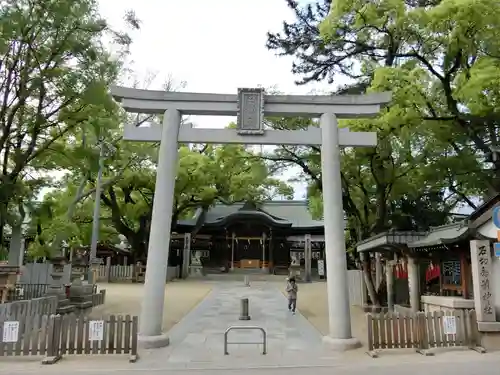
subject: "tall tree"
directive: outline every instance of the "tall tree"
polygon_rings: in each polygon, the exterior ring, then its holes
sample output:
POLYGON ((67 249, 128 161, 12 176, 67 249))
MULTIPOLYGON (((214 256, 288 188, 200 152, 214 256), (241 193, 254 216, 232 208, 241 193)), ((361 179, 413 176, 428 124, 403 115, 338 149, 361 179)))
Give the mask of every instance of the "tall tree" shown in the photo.
MULTIPOLYGON (((94 126, 98 119, 113 115, 115 105, 107 93, 107 86, 116 79, 120 66, 120 59, 127 50, 130 40, 127 34, 112 30, 98 14, 96 0, 50 0, 44 1, 18 0, 14 1, 3 1, 0 5, 0 98, 0 163, 1 167, 0 184, 0 238, 3 242, 3 228, 7 221, 11 205, 18 205, 37 194, 40 187, 46 183, 45 176, 55 168, 60 168, 44 157, 63 137, 68 144, 76 141, 87 128, 94 126), (103 37, 112 37, 117 53, 112 55, 103 44, 103 37)), ((129 12, 125 17, 134 28, 139 26, 133 14, 129 12)))
MULTIPOLYGON (((251 152, 242 146, 229 145, 223 146, 197 146, 189 147, 184 145, 179 148, 179 163, 176 185, 171 230, 175 230, 175 226, 178 220, 190 217, 197 208, 208 208, 219 201, 228 204, 248 200, 258 201, 271 198, 277 195, 293 198, 293 189, 282 181, 272 177, 264 162, 250 157, 251 152)), ((146 257, 155 188, 157 145, 122 141, 117 141, 115 145, 115 152, 107 157, 103 178, 103 190, 101 196, 101 232, 99 238, 103 241, 116 241, 118 234, 125 235, 135 256, 142 258, 146 257)), ((70 245, 88 244, 90 240, 93 205, 92 194, 95 190, 94 180, 89 177, 85 182, 83 193, 77 193, 80 177, 77 169, 75 174, 69 174, 61 183, 61 188, 46 196, 44 203, 47 209, 41 211, 38 222, 38 236, 31 251, 39 255, 52 251, 48 245, 60 233, 59 228, 63 228, 67 236, 63 239, 70 245), (68 202, 74 202, 75 195, 83 198, 78 201, 70 218, 67 214, 68 202), (48 214, 52 219, 46 220, 48 214)))
POLYGON ((332 83, 341 75, 371 83, 374 75, 378 75, 375 90, 392 89, 395 95, 406 95, 405 106, 390 107, 396 117, 400 119, 399 123, 420 120, 438 141, 436 145, 449 155, 476 155, 476 163, 465 163, 472 169, 460 171, 472 178, 451 184, 458 195, 465 195, 459 190, 463 186, 481 192, 499 191, 500 160, 493 160, 493 171, 487 162, 492 149, 498 148, 498 118, 497 109, 499 65, 499 21, 495 14, 500 8, 500 4, 493 0, 442 0, 429 0, 415 1, 405 0, 357 1, 337 0, 331 8, 329 0, 319 0, 304 7, 294 0, 285 0, 297 16, 293 23, 284 22, 283 33, 269 33, 267 47, 281 54, 295 56, 293 71, 301 76, 300 83, 326 79, 332 83))
MULTIPOLYGON (((485 11, 488 1, 483 1, 474 9, 476 2, 467 2, 469 7, 460 9, 456 1, 417 1, 389 0, 380 2, 338 0, 330 10, 330 0, 314 2, 304 6, 293 0, 285 0, 296 15, 294 22, 283 22, 283 33, 269 33, 267 47, 281 55, 293 56, 295 61, 291 70, 299 76, 298 85, 323 80, 333 83, 342 76, 354 83, 338 89, 335 94, 358 94, 370 91, 393 90, 393 105, 370 124, 365 121, 351 121, 342 123, 357 130, 378 131, 380 144, 373 150, 345 150, 343 154, 343 204, 349 224, 349 240, 356 242, 391 227, 402 229, 426 229, 431 225, 442 224, 451 210, 464 203, 474 208, 471 196, 481 195, 486 188, 493 189, 496 183, 484 162, 487 151, 472 135, 473 117, 482 121, 487 117, 478 112, 493 113, 494 107, 487 108, 487 100, 478 100, 497 88, 485 77, 473 76, 473 66, 477 63, 471 51, 465 35, 475 16, 485 11), (450 106, 450 93, 455 102, 450 106), (474 115, 475 108, 481 109, 474 115)), ((291 149, 279 148, 277 157, 300 166, 312 183, 310 188, 311 204, 316 212, 321 212, 321 182, 319 178, 319 150, 305 148, 291 149)), ((483 54, 483 63, 496 73, 496 65, 492 64, 495 29, 489 27, 498 21, 488 17, 478 23, 481 32, 473 38, 477 54, 483 54)), ((484 124, 475 128, 485 140, 484 124)), ((496 119, 493 123, 488 135, 496 133, 496 119)))

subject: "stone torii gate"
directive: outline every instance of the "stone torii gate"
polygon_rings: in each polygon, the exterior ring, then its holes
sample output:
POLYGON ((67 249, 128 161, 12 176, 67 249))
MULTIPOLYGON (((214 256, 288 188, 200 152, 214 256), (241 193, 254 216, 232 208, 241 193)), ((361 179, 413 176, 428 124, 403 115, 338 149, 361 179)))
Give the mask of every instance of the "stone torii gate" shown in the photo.
POLYGON ((149 242, 145 283, 140 320, 139 339, 144 347, 161 347, 169 344, 169 339, 162 331, 162 322, 165 284, 169 251, 173 200, 178 154, 178 143, 250 144, 263 145, 321 145, 321 155, 326 252, 329 323, 329 335, 324 338, 337 350, 345 350, 359 346, 359 341, 352 337, 345 251, 344 216, 342 205, 342 189, 340 177, 340 146, 374 147, 377 143, 376 132, 351 132, 347 129, 338 129, 337 118, 374 117, 391 98, 391 93, 334 96, 328 95, 308 96, 296 95, 266 95, 262 88, 239 89, 237 95, 225 94, 170 92, 135 89, 115 86, 110 90, 115 99, 120 102, 125 110, 133 113, 164 114, 162 125, 157 124, 147 127, 125 126, 124 140, 160 142, 155 191, 149 242), (214 115, 237 116, 238 129, 201 129, 181 124, 181 115, 214 115), (264 115, 269 116, 320 118, 320 127, 311 127, 306 130, 264 130, 263 121, 264 115))

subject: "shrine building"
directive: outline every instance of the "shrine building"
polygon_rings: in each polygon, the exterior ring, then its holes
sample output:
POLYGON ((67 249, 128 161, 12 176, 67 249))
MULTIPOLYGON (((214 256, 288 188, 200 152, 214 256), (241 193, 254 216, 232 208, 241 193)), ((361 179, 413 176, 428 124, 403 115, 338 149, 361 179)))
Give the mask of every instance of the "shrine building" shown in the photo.
POLYGON ((325 246, 323 221, 314 220, 309 211, 307 201, 281 200, 283 201, 266 201, 259 203, 238 203, 230 205, 217 204, 208 210, 198 209, 192 220, 182 220, 177 223, 176 232, 172 237, 171 249, 177 249, 177 255, 182 257, 186 233, 190 234, 191 239, 190 250, 199 254, 204 268, 207 272, 216 272, 221 269, 235 270, 244 269, 248 271, 258 269, 266 273, 286 273, 291 265, 305 265, 307 274, 306 254, 310 254, 310 267, 313 275, 317 274, 318 260, 323 259, 325 246))

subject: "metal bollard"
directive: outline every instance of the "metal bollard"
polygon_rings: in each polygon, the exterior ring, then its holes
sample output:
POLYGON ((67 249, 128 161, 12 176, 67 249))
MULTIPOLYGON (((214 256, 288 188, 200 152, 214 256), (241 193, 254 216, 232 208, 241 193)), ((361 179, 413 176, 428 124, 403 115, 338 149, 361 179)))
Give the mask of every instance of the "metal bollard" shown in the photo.
POLYGON ((244 298, 242 299, 241 300, 241 307, 239 320, 251 320, 251 318, 249 315, 249 300, 248 298, 244 298))
POLYGON ((244 277, 244 285, 248 287, 250 286, 250 282, 249 277, 250 276, 246 275, 244 277))

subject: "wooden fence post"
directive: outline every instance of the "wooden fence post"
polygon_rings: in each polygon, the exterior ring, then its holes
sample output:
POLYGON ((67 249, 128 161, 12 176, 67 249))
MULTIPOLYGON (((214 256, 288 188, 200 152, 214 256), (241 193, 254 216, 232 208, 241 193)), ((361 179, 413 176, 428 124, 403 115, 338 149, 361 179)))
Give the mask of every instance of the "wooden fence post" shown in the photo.
POLYGON ((59 349, 61 337, 61 329, 62 317, 59 315, 51 315, 48 320, 47 339, 47 346, 46 357, 42 360, 42 364, 53 364, 59 361, 61 358, 60 350, 59 349))
POLYGON ((417 327, 417 336, 418 344, 416 349, 417 353, 427 356, 432 356, 435 354, 429 351, 428 352, 429 346, 429 342, 427 328, 427 321, 426 314, 422 312, 417 312, 415 319, 415 323, 417 327))
POLYGON ((129 358, 129 362, 134 363, 137 361, 138 357, 138 318, 137 316, 133 316, 132 321, 132 335, 131 350, 131 354, 129 358))
POLYGON ((111 257, 107 257, 106 260, 106 279, 109 284, 111 280, 111 257))
POLYGON ((367 319, 367 324, 368 344, 368 350, 367 354, 371 356, 373 358, 377 358, 377 355, 374 349, 373 340, 373 315, 369 313, 367 315, 366 313, 367 319))

